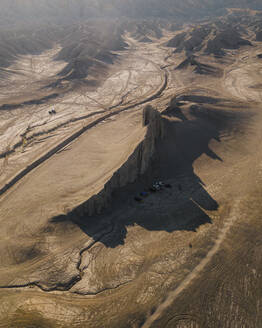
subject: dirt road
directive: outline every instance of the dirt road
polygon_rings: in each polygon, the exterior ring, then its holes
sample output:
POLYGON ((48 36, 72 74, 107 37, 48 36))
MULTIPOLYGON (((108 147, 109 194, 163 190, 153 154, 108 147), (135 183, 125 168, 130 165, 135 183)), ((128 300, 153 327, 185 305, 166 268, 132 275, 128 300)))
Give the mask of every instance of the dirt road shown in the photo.
MULTIPOLYGON (((192 73, 191 68, 186 71, 173 71, 181 55, 172 54, 167 63, 163 39, 148 45, 133 42, 126 57, 97 94, 78 94, 80 103, 93 101, 93 112, 79 112, 71 117, 71 108, 51 120, 56 120, 54 141, 46 140, 39 151, 34 146, 30 156, 29 145, 19 157, 22 165, 16 171, 75 132, 79 133, 74 141, 70 140, 18 181, 1 198, 0 297, 0 328, 36 325, 42 327, 138 328, 143 327, 258 327, 261 320, 261 212, 261 172, 262 154, 259 148, 262 140, 261 126, 262 118, 260 109, 261 91, 258 85, 260 63, 256 57, 259 47, 249 52, 248 66, 241 62, 247 55, 247 49, 241 49, 216 65, 225 70, 222 76, 200 76, 192 73), (162 122, 165 136, 157 142, 155 158, 150 171, 135 182, 115 191, 110 208, 98 215, 88 217, 80 213, 76 220, 70 215, 75 207, 99 191, 116 169, 124 164, 145 135, 145 129, 141 123, 141 108, 148 102, 162 112, 162 122), (170 186, 156 193, 147 190, 155 180, 162 180, 170 186), (94 112, 94 116, 65 125, 64 118, 77 119, 94 112), (237 79, 244 70, 257 72, 242 80, 237 79), (145 189, 148 195, 140 202, 135 200, 145 189), (116 94, 110 94, 109 88, 114 79, 116 94), (108 96, 102 103, 98 93, 108 92, 108 96), (180 103, 169 100, 180 92, 180 103), (249 89, 254 84, 253 92, 251 100, 249 89), (144 90, 138 90, 147 80, 144 90), (168 64, 166 71, 160 68, 168 64)), ((8 131, 11 116, 2 131, 8 131)), ((14 153, 10 158, 10 164, 16 158, 14 153)))

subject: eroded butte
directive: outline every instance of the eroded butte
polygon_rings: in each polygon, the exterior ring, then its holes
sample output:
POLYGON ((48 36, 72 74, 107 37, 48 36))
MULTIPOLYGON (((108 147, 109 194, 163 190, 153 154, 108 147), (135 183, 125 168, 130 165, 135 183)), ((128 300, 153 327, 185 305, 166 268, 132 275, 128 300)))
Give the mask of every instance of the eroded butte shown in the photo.
MULTIPOLYGON (((241 21, 233 9, 220 21, 213 20, 190 25, 182 24, 174 30, 171 23, 156 23, 157 29, 137 21, 115 30, 110 24, 105 26, 112 40, 106 45, 100 39, 92 40, 93 33, 101 33, 96 25, 49 32, 49 38, 27 51, 14 50, 13 59, 1 69, 0 122, 0 224, 0 327, 94 327, 98 328, 199 327, 259 327, 262 321, 261 312, 262 281, 261 240, 262 131, 261 102, 262 47, 258 29, 259 14, 245 11, 241 21), (166 185, 159 190, 152 188, 155 181, 161 181, 166 185)), ((43 37, 40 30, 35 37, 43 37)))

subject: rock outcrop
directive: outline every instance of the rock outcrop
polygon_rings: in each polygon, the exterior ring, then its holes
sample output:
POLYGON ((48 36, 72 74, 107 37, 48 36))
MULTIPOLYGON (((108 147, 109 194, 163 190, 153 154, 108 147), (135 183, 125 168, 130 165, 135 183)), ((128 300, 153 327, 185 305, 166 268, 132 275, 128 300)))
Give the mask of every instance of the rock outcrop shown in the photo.
POLYGON ((211 65, 203 64, 197 61, 195 55, 194 57, 193 55, 188 57, 176 67, 176 70, 180 70, 185 69, 191 66, 192 67, 195 69, 193 71, 198 74, 215 75, 219 73, 219 70, 211 65))
POLYGON ((157 140, 164 137, 164 134, 161 114, 150 106, 145 106, 143 113, 143 125, 147 130, 144 138, 129 157, 127 161, 115 172, 109 181, 105 184, 103 189, 97 194, 93 196, 84 203, 79 206, 70 213, 68 214, 72 220, 80 216, 90 216, 101 213, 103 209, 107 208, 110 204, 111 198, 113 191, 126 185, 135 182, 139 176, 145 173, 149 166, 153 157, 156 147, 157 140))

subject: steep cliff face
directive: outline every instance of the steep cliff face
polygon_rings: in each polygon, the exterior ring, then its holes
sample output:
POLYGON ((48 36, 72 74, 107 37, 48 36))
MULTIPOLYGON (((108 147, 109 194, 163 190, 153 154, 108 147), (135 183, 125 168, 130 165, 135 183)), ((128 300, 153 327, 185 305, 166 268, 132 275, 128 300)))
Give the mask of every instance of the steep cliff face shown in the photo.
POLYGON ((109 181, 105 184, 103 189, 97 194, 93 196, 70 213, 68 214, 72 219, 79 215, 81 216, 85 215, 89 216, 101 213, 103 209, 104 209, 110 205, 111 198, 113 191, 126 185, 135 182, 138 177, 146 172, 150 164, 156 148, 156 143, 159 138, 163 138, 164 134, 161 114, 150 106, 145 106, 143 113, 143 126, 146 126, 147 130, 144 140, 140 142, 134 151, 129 157, 127 161, 115 172, 109 181))

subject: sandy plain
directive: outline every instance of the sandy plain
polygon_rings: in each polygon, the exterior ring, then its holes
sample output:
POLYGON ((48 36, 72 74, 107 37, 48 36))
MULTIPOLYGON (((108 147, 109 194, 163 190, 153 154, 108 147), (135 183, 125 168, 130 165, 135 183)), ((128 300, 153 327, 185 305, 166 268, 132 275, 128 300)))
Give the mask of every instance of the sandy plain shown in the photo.
MULTIPOLYGON (((2 153, 21 141, 21 134, 27 131, 27 144, 15 146, 15 151, 2 158, 1 187, 14 178, 25 167, 78 131, 82 133, 27 173, 1 195, 0 312, 0 327, 133 327, 259 327, 261 320, 261 181, 262 177, 261 128, 261 61, 256 55, 262 52, 262 44, 254 42, 254 46, 231 51, 221 60, 206 55, 201 58, 224 72, 219 77, 194 74, 191 68, 180 71, 174 69, 183 59, 181 54, 174 54, 163 45, 171 36, 169 31, 163 38, 148 44, 137 42, 127 34, 126 39, 129 46, 98 90, 86 90, 84 86, 67 92, 67 87, 55 98, 45 103, 1 112, 1 137, 2 153), (165 135, 156 144, 154 159, 149 171, 134 182, 114 191, 110 207, 100 214, 82 217, 75 221, 69 219, 73 209, 101 190, 117 169, 127 161, 146 134, 146 129, 142 124, 142 111, 147 103, 159 111, 165 135), (134 200, 135 195, 151 185, 154 180, 162 180, 173 187, 151 194, 140 203, 134 200), (49 118, 48 110, 54 106, 58 115, 49 118)), ((62 63, 53 63, 51 59, 56 49, 38 56, 21 58, 12 68, 16 73, 10 73, 9 81, 18 84, 19 102, 28 98, 23 86, 27 78, 29 83, 36 76, 35 83, 48 84, 62 63), (16 77, 19 68, 23 71, 23 80, 16 77), (47 66, 44 71, 39 70, 44 60, 47 66)), ((9 88, 2 85, 3 93, 1 98, 4 104, 11 97, 9 88)))

